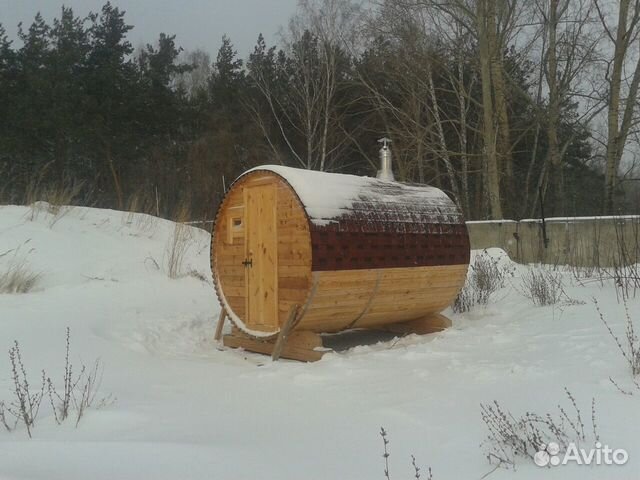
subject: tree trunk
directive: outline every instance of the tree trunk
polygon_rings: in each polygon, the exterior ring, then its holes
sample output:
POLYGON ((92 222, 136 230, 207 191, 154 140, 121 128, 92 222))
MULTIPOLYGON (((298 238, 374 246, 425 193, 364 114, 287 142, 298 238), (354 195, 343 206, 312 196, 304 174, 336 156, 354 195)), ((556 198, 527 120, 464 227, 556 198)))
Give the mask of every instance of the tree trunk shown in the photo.
POLYGON ((460 53, 458 57, 458 86, 459 116, 460 121, 459 130, 459 137, 461 161, 461 199, 463 212, 467 218, 470 214, 469 195, 468 170, 467 139, 467 125, 466 121, 467 111, 465 97, 463 94, 464 90, 464 72, 463 55, 460 53))
POLYGON ((457 179, 455 173, 449 154, 445 136, 444 130, 440 116, 438 99, 435 90, 431 66, 429 60, 427 60, 426 65, 427 71, 429 92, 431 97, 434 119, 436 126, 436 131, 438 142, 441 152, 441 156, 445 165, 455 203, 460 205, 460 196, 457 179))
POLYGON ((513 167, 512 162, 509 119, 507 110, 506 89, 503 70, 502 51, 503 46, 498 36, 496 21, 496 0, 485 0, 486 24, 485 34, 487 35, 490 61, 491 81, 495 104, 495 113, 498 127, 497 136, 497 159, 499 163, 499 170, 502 174, 503 192, 507 192, 507 203, 514 201, 513 167))
POLYGON ((554 205, 551 212, 556 215, 562 215, 564 212, 564 184, 562 164, 559 148, 558 132, 560 113, 560 101, 558 87, 557 63, 556 42, 558 21, 558 0, 550 0, 549 5, 548 38, 547 61, 547 81, 549 89, 549 107, 547 136, 548 138, 548 154, 551 167, 554 205))
POLYGON ((480 68, 482 87, 483 121, 483 133, 484 151, 486 158, 486 183, 488 191, 490 215, 494 219, 502 219, 499 172, 496 151, 496 137, 493 123, 494 119, 492 94, 490 46, 488 41, 486 16, 487 4, 494 0, 478 0, 477 5, 478 38, 480 61, 480 68))
POLYGON ((608 105, 607 127, 608 126, 606 159, 605 182, 604 214, 614 213, 614 194, 617 183, 619 160, 622 153, 618 151, 619 141, 619 121, 622 74, 628 44, 627 33, 627 23, 630 0, 620 0, 618 20, 612 71, 609 83, 610 87, 608 105))
POLYGON ((121 185, 117 171, 114 164, 111 149, 110 143, 107 143, 106 148, 106 156, 109 167, 114 185, 114 190, 116 194, 118 210, 123 210, 124 206, 123 191, 122 193, 121 185))

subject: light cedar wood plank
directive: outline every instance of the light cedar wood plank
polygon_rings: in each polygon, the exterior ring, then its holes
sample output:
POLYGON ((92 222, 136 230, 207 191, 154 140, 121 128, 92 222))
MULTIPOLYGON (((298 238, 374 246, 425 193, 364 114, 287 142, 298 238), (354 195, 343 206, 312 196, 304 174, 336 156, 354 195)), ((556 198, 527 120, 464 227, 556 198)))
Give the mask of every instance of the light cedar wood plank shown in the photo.
POLYGON ((299 304, 295 304, 290 307, 290 309, 287 320, 282 326, 272 351, 272 361, 276 361, 280 358, 283 348, 284 348, 294 324, 299 310, 299 304))
POLYGON ((256 181, 252 181, 245 189, 246 239, 247 246, 246 252, 247 258, 254 262, 247 269, 247 309, 248 317, 245 321, 247 327, 253 329, 260 326, 263 331, 277 330, 279 321, 278 316, 278 301, 277 282, 278 268, 277 235, 276 222, 277 218, 276 203, 276 187, 273 182, 273 178, 267 176, 256 181), (271 182, 266 181, 267 177, 271 182))
POLYGON ((233 265, 221 265, 217 267, 217 272, 222 281, 226 276, 238 276, 245 273, 246 268, 242 265, 233 265))
MULTIPOLYGON (((293 335, 282 350, 280 357, 283 358, 307 362, 319 361, 327 351, 320 351, 309 348, 305 345, 298 346, 293 335)), ((272 354, 274 346, 273 342, 262 342, 245 337, 230 335, 224 335, 223 342, 225 346, 233 348, 242 348, 249 351, 270 355, 272 354)))
POLYGON ((385 326, 384 329, 391 332, 404 334, 411 333, 423 335, 442 331, 452 326, 452 321, 445 316, 439 313, 435 313, 430 315, 425 316, 418 319, 405 322, 390 324, 385 326))
POLYGON ((214 339, 218 342, 221 338, 225 320, 227 315, 225 309, 221 308, 220 316, 219 317, 215 332, 214 339))

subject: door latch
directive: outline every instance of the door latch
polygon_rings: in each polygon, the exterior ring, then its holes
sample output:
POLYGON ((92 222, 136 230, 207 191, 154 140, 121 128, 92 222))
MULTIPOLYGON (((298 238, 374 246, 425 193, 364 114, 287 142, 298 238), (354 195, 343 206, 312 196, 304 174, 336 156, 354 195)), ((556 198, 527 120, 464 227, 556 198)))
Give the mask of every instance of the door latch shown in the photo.
POLYGON ((252 259, 246 259, 241 263, 246 267, 244 268, 251 267, 252 267, 252 259))

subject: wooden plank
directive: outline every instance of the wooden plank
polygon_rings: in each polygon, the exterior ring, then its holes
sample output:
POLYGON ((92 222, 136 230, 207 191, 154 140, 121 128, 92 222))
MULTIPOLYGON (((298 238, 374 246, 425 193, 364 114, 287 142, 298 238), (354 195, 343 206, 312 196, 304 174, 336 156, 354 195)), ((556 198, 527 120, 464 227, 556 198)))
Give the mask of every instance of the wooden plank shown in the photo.
POLYGON ((246 288, 244 284, 238 285, 233 286, 225 283, 224 288, 224 293, 226 297, 235 297, 244 298, 246 292, 246 288))
POLYGON ((290 244, 297 244, 310 241, 309 236, 303 231, 293 233, 284 233, 284 232, 280 234, 280 242, 290 244))
POLYGON ((334 310, 326 309, 314 309, 313 307, 309 308, 304 318, 301 322, 301 329, 304 325, 304 329, 311 329, 315 331, 315 325, 319 323, 325 322, 347 325, 353 321, 358 316, 365 306, 365 304, 350 308, 335 308, 334 310))
POLYGON ((275 343, 272 354, 272 361, 276 361, 279 359, 286 342, 289 336, 291 330, 295 322, 299 309, 299 305, 295 304, 291 306, 291 307, 286 321, 282 327, 275 343))
POLYGON ((446 277, 452 275, 464 273, 466 275, 467 265, 446 265, 444 266, 431 266, 419 267, 372 269, 342 270, 330 271, 322 271, 316 272, 322 275, 322 278, 328 281, 342 281, 350 279, 358 279, 364 276, 375 276, 378 271, 382 272, 383 278, 407 279, 419 277, 424 277, 428 278, 435 277, 446 277))
POLYGON ((384 330, 396 333, 408 334, 412 333, 421 335, 424 334, 428 334, 442 331, 452 326, 451 320, 442 314, 436 313, 417 319, 406 322, 389 324, 384 327, 384 330))
POLYGON ((278 255, 279 261, 285 264, 290 264, 290 260, 305 260, 306 263, 303 265, 308 265, 310 258, 310 250, 305 248, 292 248, 290 243, 289 243, 280 240, 279 244, 279 250, 278 255))
POLYGON ((238 265, 242 267, 242 263, 245 259, 244 255, 228 253, 226 252, 223 254, 218 256, 218 265, 230 266, 234 266, 238 265))
POLYGON ((222 265, 217 267, 217 271, 218 275, 222 278, 229 275, 233 276, 237 276, 241 273, 244 274, 246 268, 242 265, 222 265))
POLYGON ((429 313, 439 312, 448 306, 446 302, 442 302, 430 301, 432 302, 414 303, 406 305, 398 305, 396 309, 392 306, 384 303, 380 304, 372 304, 363 322, 367 322, 372 317, 378 314, 383 314, 392 316, 396 314, 403 314, 409 312, 413 312, 417 316, 425 315, 429 313))
POLYGON ((284 264, 279 266, 280 267, 278 272, 281 277, 302 277, 311 276, 311 272, 309 266, 288 265, 284 264))
POLYGON ((236 315, 240 318, 243 318, 245 314, 244 307, 244 297, 241 302, 236 302, 236 303, 229 301, 228 304, 230 308, 234 313, 236 315))
POLYGON ((246 256, 252 263, 247 269, 247 310, 248 316, 246 320, 248 328, 264 327, 265 331, 276 331, 279 323, 278 308, 278 291, 277 287, 278 271, 278 233, 276 228, 277 210, 276 212, 277 191, 273 183, 258 181, 245 188, 246 238, 246 256))
POLYGON ((224 307, 221 310, 217 325, 216 326, 214 337, 215 340, 218 341, 221 339, 225 320, 227 315, 225 310, 224 307))
MULTIPOLYGON (((294 258, 288 258, 280 256, 278 259, 279 265, 286 266, 292 266, 305 267, 308 271, 310 276, 311 270, 307 258, 302 257, 294 258)), ((289 274, 284 276, 290 276, 289 274)))
POLYGON ((319 292, 316 297, 316 304, 333 304, 337 302, 348 302, 350 298, 358 301, 367 300, 371 295, 375 285, 369 284, 364 287, 356 289, 325 289, 319 292))
POLYGON ((453 300, 466 275, 466 266, 445 266, 443 267, 425 267, 354 271, 314 272, 319 278, 319 288, 305 319, 301 323, 301 327, 317 331, 337 331, 352 325, 353 320, 358 320, 358 326, 364 327, 395 322, 413 320, 433 312, 439 312, 453 300), (373 298, 376 275, 380 275, 379 287, 373 298))
POLYGON ((275 187, 274 183, 275 179, 273 174, 267 173, 260 173, 260 174, 248 177, 247 178, 246 185, 249 187, 256 187, 264 185, 267 185, 275 187))
MULTIPOLYGON (((223 287, 230 286, 239 286, 244 287, 245 284, 244 277, 234 276, 226 276, 224 282, 219 282, 223 287)), ((245 293, 243 291, 242 296, 244 297, 245 293)))
MULTIPOLYGON (((301 361, 308 362, 320 360, 327 350, 317 350, 318 347, 322 347, 321 337, 317 334, 310 332, 301 332, 293 331, 281 352, 280 358, 284 358, 301 361)), ((236 334, 225 335, 223 339, 223 344, 228 347, 235 348, 242 348, 248 351, 270 355, 272 354, 275 344, 274 340, 268 341, 260 341, 243 335, 236 332, 236 334)))
POLYGON ((309 310, 315 314, 320 313, 327 315, 333 315, 343 311, 358 311, 363 309, 368 302, 370 295, 357 298, 344 297, 333 301, 325 298, 322 302, 315 299, 309 309, 309 310))
POLYGON ((245 250, 244 242, 240 243, 237 243, 233 245, 225 245, 218 249, 215 253, 216 260, 219 261, 226 258, 230 256, 244 256, 245 250))
POLYGON ((306 302, 311 286, 311 242, 308 222, 302 205, 290 186, 279 177, 276 183, 277 187, 278 217, 277 225, 278 231, 278 272, 279 323, 283 326, 287 321, 289 309, 295 304, 302 305, 306 302))
POLYGON ((300 298, 305 298, 300 292, 307 292, 310 286, 305 279, 304 285, 300 282, 300 286, 296 288, 283 288, 279 287, 278 291, 280 300, 288 301, 289 300, 296 300, 300 298))

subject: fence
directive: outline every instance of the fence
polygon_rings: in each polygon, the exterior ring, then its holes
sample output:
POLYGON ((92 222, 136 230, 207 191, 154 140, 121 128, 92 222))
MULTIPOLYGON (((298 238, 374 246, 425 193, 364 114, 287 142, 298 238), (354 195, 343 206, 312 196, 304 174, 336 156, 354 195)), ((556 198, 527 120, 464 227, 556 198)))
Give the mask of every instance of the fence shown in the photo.
POLYGON ((550 218, 545 220, 546 242, 543 234, 542 221, 538 219, 489 221, 473 221, 467 222, 472 249, 481 249, 495 247, 503 248, 512 259, 520 263, 531 263, 566 264, 578 266, 608 267, 633 264, 640 262, 640 216, 583 217, 572 217, 550 218))

